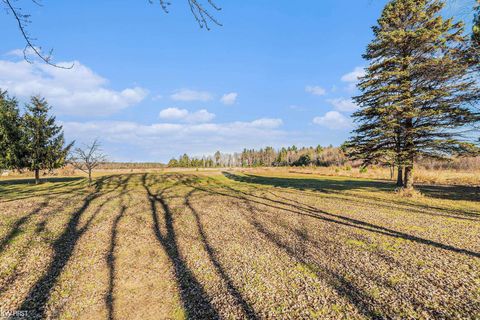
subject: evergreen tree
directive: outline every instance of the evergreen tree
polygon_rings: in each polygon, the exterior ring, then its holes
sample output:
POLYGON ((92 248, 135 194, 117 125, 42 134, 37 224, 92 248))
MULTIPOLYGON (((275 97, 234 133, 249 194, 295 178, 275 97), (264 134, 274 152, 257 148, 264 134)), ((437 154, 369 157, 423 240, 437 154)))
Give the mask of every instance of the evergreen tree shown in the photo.
POLYGON ((476 78, 467 60, 469 39, 465 36, 462 23, 454 23, 452 19, 444 19, 439 15, 444 3, 438 0, 392 0, 385 7, 377 25, 373 29, 375 37, 364 56, 370 63, 365 76, 358 85, 362 95, 355 98, 361 109, 353 115, 360 126, 354 132, 354 136, 348 143, 351 154, 367 163, 384 161, 392 157, 399 168, 405 167, 403 183, 404 188, 413 188, 413 168, 415 158, 419 156, 438 158, 447 158, 453 154, 471 150, 472 146, 462 139, 458 129, 478 121, 478 116, 469 106, 479 100, 480 91, 476 78))
POLYGON ((16 168, 21 169, 21 161, 23 157, 22 132, 22 123, 17 100, 8 96, 6 91, 0 91, 0 170, 16 168))
POLYGON ((26 154, 24 166, 35 172, 35 183, 39 184, 39 174, 40 170, 52 170, 63 166, 67 155, 73 143, 69 144, 65 148, 65 144, 62 126, 56 124, 55 117, 49 115, 50 107, 44 98, 37 97, 32 97, 30 103, 26 107, 26 113, 23 118, 24 126, 24 140, 27 156, 26 154))
POLYGON ((221 155, 220 151, 216 151, 214 155, 215 159, 215 163, 217 167, 221 165, 220 164, 221 155))
POLYGON ((477 0, 477 4, 475 8, 474 7, 475 13, 472 34, 473 45, 475 46, 477 50, 480 50, 480 0, 477 0))
POLYGON ((174 158, 173 158, 168 162, 167 166, 170 167, 178 167, 179 165, 178 160, 174 158))
POLYGON ((472 32, 472 38, 471 36, 472 43, 471 48, 472 46, 472 56, 473 54, 472 61, 473 69, 477 71, 478 72, 480 72, 480 0, 477 0, 477 4, 474 8, 474 18, 472 32))

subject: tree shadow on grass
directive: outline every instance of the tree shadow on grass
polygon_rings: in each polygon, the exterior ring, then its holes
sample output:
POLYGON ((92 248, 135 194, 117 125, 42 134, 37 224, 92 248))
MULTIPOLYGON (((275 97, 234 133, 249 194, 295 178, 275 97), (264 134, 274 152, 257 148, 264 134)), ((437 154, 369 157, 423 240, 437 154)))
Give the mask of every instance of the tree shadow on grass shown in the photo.
POLYGON ((110 246, 108 254, 106 260, 109 270, 109 282, 108 289, 107 293, 105 297, 105 302, 107 307, 108 313, 108 320, 114 320, 114 296, 115 282, 116 264, 115 249, 117 245, 117 233, 118 225, 123 217, 127 209, 123 198, 127 192, 128 183, 132 175, 129 175, 126 180, 122 185, 122 189, 118 198, 121 198, 121 203, 119 213, 115 218, 112 225, 111 231, 110 246))
POLYGON ((200 219, 200 215, 194 208, 190 200, 191 197, 195 191, 194 189, 188 193, 185 198, 185 203, 192 213, 194 215, 196 223, 204 248, 208 255, 211 262, 222 279, 226 285, 229 293, 235 300, 238 305, 241 308, 246 319, 257 319, 258 317, 253 309, 250 305, 245 299, 235 286, 232 280, 226 271, 222 266, 218 259, 214 249, 210 244, 207 239, 207 237, 200 219))
MULTIPOLYGON (((8 289, 16 280, 20 274, 19 270, 25 265, 25 261, 27 254, 31 249, 31 245, 36 235, 38 235, 44 231, 46 223, 46 219, 44 216, 41 221, 36 223, 36 227, 33 234, 28 235, 30 238, 25 245, 19 248, 16 245, 13 249, 18 256, 14 261, 10 270, 0 282, 0 295, 8 289)), ((28 223, 45 208, 48 207, 50 198, 46 198, 42 203, 29 213, 16 221, 12 226, 10 230, 0 241, 0 255, 4 253, 8 249, 10 244, 19 236, 24 232, 23 229, 24 225, 28 223)), ((62 207, 61 204, 54 209, 58 209, 62 207)))
POLYGON ((191 187, 208 193, 221 195, 247 201, 266 206, 275 209, 281 210, 295 214, 308 216, 328 222, 358 229, 407 240, 427 245, 445 250, 470 256, 480 258, 480 253, 431 240, 426 239, 399 231, 360 220, 351 218, 336 214, 331 213, 315 208, 301 207, 284 201, 269 199, 237 190, 224 185, 220 187, 227 188, 231 193, 207 188, 192 184, 191 187))
POLYGON ((52 196, 56 195, 58 196, 83 189, 86 185, 86 178, 55 178, 55 181, 52 181, 52 184, 45 184, 43 183, 38 185, 26 183, 22 180, 14 180, 13 184, 8 181, 4 181, 0 183, 0 199, 2 199, 1 203, 27 199, 39 196, 52 196))
POLYGON ((90 194, 85 198, 81 207, 73 213, 63 232, 53 244, 53 258, 45 273, 33 286, 21 305, 17 310, 19 315, 22 312, 27 312, 28 318, 33 319, 41 319, 45 318, 46 306, 50 297, 53 288, 57 282, 59 277, 72 255, 77 243, 80 238, 88 229, 93 220, 101 210, 113 197, 108 198, 98 206, 92 215, 79 230, 78 227, 81 218, 92 202, 96 199, 102 196, 113 192, 119 188, 123 183, 122 179, 117 179, 119 180, 114 187, 106 191, 102 190, 105 184, 110 186, 110 177, 105 177, 98 180, 94 192, 90 194))
MULTIPOLYGON (((238 175, 227 172, 223 172, 224 176, 232 180, 243 182, 286 188, 294 188, 300 190, 307 190, 318 191, 326 193, 352 190, 394 191, 396 187, 393 182, 386 181, 355 179, 325 179, 320 177, 316 178, 296 178, 270 177, 247 174, 245 175, 238 175)), ((442 199, 474 201, 480 201, 480 187, 457 186, 421 185, 415 187, 424 194, 430 197, 442 199)))
POLYGON ((183 305, 187 319, 220 319, 218 312, 211 303, 209 298, 205 290, 201 284, 196 278, 183 259, 180 253, 176 237, 176 234, 173 223, 173 216, 167 203, 163 195, 166 190, 165 188, 159 193, 153 193, 149 185, 147 185, 147 173, 143 177, 143 186, 147 193, 150 204, 154 233, 158 241, 162 246, 169 258, 174 270, 174 274, 180 291, 181 301, 183 305), (161 231, 157 205, 160 205, 166 229, 165 234, 161 231))
MULTIPOLYGON (((31 178, 26 178, 24 179, 14 179, 0 180, 0 184, 1 186, 6 185, 35 185, 35 179, 31 178)), ((83 177, 48 177, 50 178, 46 178, 42 179, 40 184, 38 185, 41 185, 45 183, 52 183, 69 182, 81 180, 82 180, 86 179, 83 177)))
MULTIPOLYGON (((361 180, 340 180, 324 179, 320 178, 316 179, 285 178, 250 175, 238 175, 223 171, 223 175, 229 179, 239 182, 271 186, 279 188, 294 189, 305 191, 315 191, 327 194, 342 194, 341 191, 352 190, 360 190, 395 191, 395 186, 392 182, 361 180)), ((420 191, 428 196, 442 199, 480 201, 478 187, 444 186, 416 186, 420 191)), ((426 210, 437 210, 449 213, 453 217, 457 218, 468 217, 462 219, 471 220, 475 220, 480 217, 480 213, 476 211, 449 209, 428 205, 418 204, 413 205, 426 210)), ((410 205, 390 198, 389 202, 400 205, 410 205)), ((378 200, 369 196, 363 197, 356 193, 354 197, 360 197, 369 200, 378 200)), ((384 201, 378 205, 393 207, 384 201)), ((412 209, 407 210, 426 213, 423 211, 412 209)))
POLYGON ((327 268, 312 268, 312 261, 304 256, 306 254, 298 253, 296 249, 285 243, 279 236, 272 232, 259 221, 256 217, 258 214, 248 199, 242 199, 247 206, 249 213, 248 215, 244 214, 244 215, 252 226, 269 241, 284 251, 296 262, 307 268, 310 272, 314 273, 321 278, 326 280, 328 284, 332 287, 337 294, 350 302, 357 310, 360 314, 369 319, 383 319, 376 311, 372 302, 372 298, 365 292, 351 283, 351 282, 342 275, 327 268))
POLYGON ((10 230, 0 241, 0 253, 2 253, 5 248, 21 231, 22 226, 28 222, 33 216, 37 215, 40 211, 48 206, 48 200, 45 200, 36 208, 26 215, 15 221, 10 230))

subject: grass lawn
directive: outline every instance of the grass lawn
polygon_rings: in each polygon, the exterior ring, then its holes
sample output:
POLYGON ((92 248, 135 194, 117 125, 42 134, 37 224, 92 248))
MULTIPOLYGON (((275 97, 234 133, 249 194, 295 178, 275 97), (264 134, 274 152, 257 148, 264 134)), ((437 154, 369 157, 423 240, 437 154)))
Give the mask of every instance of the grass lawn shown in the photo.
POLYGON ((27 318, 94 319, 277 319, 369 319, 373 318, 418 319, 474 319, 480 317, 480 199, 478 187, 423 186, 419 188, 424 196, 403 198, 393 192, 394 186, 389 182, 343 177, 328 177, 287 173, 250 173, 212 172, 128 173, 98 177, 95 187, 88 187, 83 178, 57 178, 37 186, 25 180, 1 181, 0 186, 0 309, 2 313, 25 311, 27 318))

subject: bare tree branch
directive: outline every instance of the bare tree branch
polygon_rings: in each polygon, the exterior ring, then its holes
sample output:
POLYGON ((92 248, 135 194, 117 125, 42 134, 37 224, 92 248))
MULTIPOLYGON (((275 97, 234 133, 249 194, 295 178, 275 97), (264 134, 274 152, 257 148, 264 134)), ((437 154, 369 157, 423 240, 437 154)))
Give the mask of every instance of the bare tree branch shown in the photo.
MULTIPOLYGON (((192 14, 199 25, 201 29, 205 27, 208 30, 210 30, 209 22, 219 26, 223 26, 206 8, 205 5, 197 0, 187 0, 192 14)), ((168 8, 171 4, 171 2, 164 0, 158 0, 163 10, 168 14, 168 8)), ((217 6, 212 0, 207 0, 209 6, 215 10, 220 11, 222 7, 217 6)), ((153 0, 147 0, 152 4, 156 1, 153 0)))
MULTIPOLYGON (((57 68, 66 69, 72 69, 74 65, 67 66, 63 66, 53 63, 52 60, 53 49, 51 49, 47 55, 46 55, 41 52, 41 47, 34 46, 34 39, 28 33, 26 29, 27 25, 31 23, 30 19, 30 15, 21 13, 21 8, 16 7, 12 4, 12 0, 2 0, 6 5, 9 12, 11 12, 16 21, 21 34, 24 39, 26 43, 24 50, 23 49, 24 58, 27 62, 32 63, 32 62, 28 57, 28 50, 30 50, 39 58, 44 62, 49 65, 53 66, 57 68)), ((42 6, 38 0, 31 0, 35 5, 42 6)))
POLYGON ((81 148, 76 148, 73 152, 73 154, 69 160, 69 163, 74 166, 74 168, 82 171, 88 174, 89 183, 92 184, 92 171, 96 168, 101 164, 107 161, 107 156, 101 152, 101 145, 97 138, 89 145, 85 145, 83 149, 81 148))
MULTIPOLYGON (((31 22, 29 14, 23 14, 22 9, 14 4, 17 0, 1 0, 6 6, 7 11, 12 14, 16 21, 21 34, 26 44, 23 52, 24 58, 27 62, 32 63, 28 56, 30 52, 45 63, 54 67, 64 69, 72 69, 74 64, 67 66, 60 65, 53 62, 52 61, 53 48, 46 54, 42 53, 41 47, 35 45, 35 39, 30 36, 27 30, 27 27, 31 22)), ((187 0, 191 11, 195 19, 201 28, 205 28, 210 31, 210 24, 212 23, 221 27, 222 25, 206 8, 199 0, 187 0)), ((158 0, 164 12, 169 13, 168 8, 171 4, 171 2, 164 0, 158 0)), ((219 11, 222 9, 214 3, 213 0, 206 0, 208 4, 214 10, 219 11)), ((41 0, 31 0, 35 5, 42 6, 41 0)), ((152 4, 156 1, 153 0, 147 0, 152 4)))

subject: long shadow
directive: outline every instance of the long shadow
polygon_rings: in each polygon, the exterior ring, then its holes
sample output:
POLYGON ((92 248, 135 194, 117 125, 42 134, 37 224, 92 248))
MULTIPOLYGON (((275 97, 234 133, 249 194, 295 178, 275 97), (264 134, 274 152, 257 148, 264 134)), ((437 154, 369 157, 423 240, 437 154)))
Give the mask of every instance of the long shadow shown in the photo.
POLYGON ((109 282, 108 289, 107 293, 105 297, 105 302, 107 307, 108 313, 108 320, 114 320, 114 296, 115 282, 116 264, 115 249, 117 245, 117 233, 118 225, 123 217, 128 207, 123 203, 123 197, 127 192, 128 183, 132 175, 129 175, 126 179, 123 184, 121 194, 117 197, 121 198, 122 203, 120 207, 120 212, 115 218, 112 225, 111 232, 110 245, 109 252, 106 258, 106 260, 109 270, 109 282))
MULTIPOLYGON (((23 179, 14 179, 0 180, 0 185, 16 185, 20 184, 21 185, 30 184, 30 185, 35 183, 35 180, 32 178, 27 178, 23 179)), ((80 180, 84 180, 86 178, 82 177, 51 177, 43 179, 42 178, 42 183, 45 182, 50 182, 54 183, 59 182, 68 182, 80 180)))
MULTIPOLYGON (((383 202, 375 201, 374 203, 376 207, 380 207, 388 209, 401 209, 409 213, 413 213, 431 216, 432 217, 454 218, 454 219, 471 221, 480 222, 480 214, 471 214, 467 213, 443 209, 436 209, 440 211, 429 211, 426 209, 433 209, 430 207, 422 209, 418 209, 417 207, 424 207, 419 205, 399 204, 391 204, 383 202)), ((290 198, 281 195, 268 190, 264 191, 268 193, 277 198, 296 203, 299 207, 304 206, 309 208, 313 210, 317 210, 317 208, 290 198)), ((343 202, 347 202, 359 205, 358 198, 342 197, 339 199, 343 202)), ((323 195, 322 198, 327 198, 339 201, 338 197, 333 198, 329 196, 323 195)), ((287 193, 287 191, 283 190, 279 190, 280 193, 287 193)), ((374 201, 368 202, 370 203, 374 201)))
POLYGON ((4 203, 13 201, 29 199, 34 197, 45 196, 61 195, 81 190, 86 186, 86 178, 79 178, 65 181, 59 181, 52 185, 48 185, 43 184, 39 185, 18 184, 11 187, 7 186, 6 188, 0 184, 0 193, 2 201, 0 203, 4 203))
MULTIPOLYGON (((309 190, 325 192, 325 193, 332 192, 350 190, 357 190, 374 189, 380 191, 392 191, 396 188, 393 182, 385 181, 378 181, 358 179, 339 179, 339 180, 316 178, 296 178, 270 177, 247 174, 242 176, 226 172, 222 172, 226 177, 230 179, 242 182, 252 183, 287 188, 293 188, 301 190, 309 190)), ((455 200, 480 201, 480 187, 458 186, 418 185, 415 187, 425 195, 436 198, 455 200)))
POLYGON ((29 221, 32 217, 36 215, 43 209, 48 206, 48 200, 42 202, 39 206, 29 213, 16 221, 15 222, 11 228, 8 234, 0 240, 0 254, 4 250, 7 245, 19 234, 23 225, 29 221))
MULTIPOLYGON (((371 303, 371 298, 362 290, 354 286, 351 282, 341 275, 325 268, 313 270, 310 266, 309 270, 322 278, 327 280, 330 286, 341 296, 351 302, 362 315, 370 319, 382 319, 382 317, 378 316, 371 303)), ((248 199, 243 200, 247 207, 251 217, 244 215, 249 221, 254 228, 276 246, 284 251, 298 263, 300 263, 305 266, 309 266, 313 263, 311 260, 306 258, 304 253, 298 254, 294 248, 282 242, 278 236, 264 227, 256 217, 257 214, 248 199)))
MULTIPOLYGON (((235 189, 230 188, 228 189, 236 193, 236 196, 225 192, 217 191, 193 185, 191 185, 192 187, 206 192, 249 201, 276 209, 285 211, 301 215, 305 215, 329 222, 359 229, 367 231, 407 240, 454 252, 459 253, 478 258, 480 258, 480 253, 469 250, 456 247, 431 240, 426 239, 395 230, 359 220, 327 212, 319 209, 299 208, 292 204, 279 200, 267 199, 251 194, 245 193, 235 189), (257 200, 249 199, 245 196, 258 199, 257 200), (266 203, 265 201, 268 201, 272 203, 266 203)), ((222 186, 227 188, 227 186, 222 186)))
POLYGON ((53 288, 57 282, 58 278, 72 255, 78 240, 88 229, 93 220, 101 210, 112 198, 106 199, 95 211, 82 227, 78 229, 79 222, 84 213, 89 207, 91 202, 103 195, 113 192, 121 186, 121 180, 113 189, 103 192, 102 188, 104 184, 109 181, 106 177, 98 181, 94 192, 88 195, 85 199, 82 206, 76 211, 72 215, 64 231, 53 244, 53 258, 45 274, 35 283, 17 311, 26 311, 30 319, 41 319, 45 318, 46 306, 53 288))
POLYGON ((165 191, 165 188, 161 193, 153 194, 147 183, 147 173, 143 177, 143 186, 147 193, 150 204, 153 223, 154 233, 157 239, 167 254, 173 266, 175 275, 180 291, 181 299, 186 315, 186 319, 219 319, 220 317, 217 311, 212 305, 206 292, 187 265, 180 254, 175 231, 173 224, 173 217, 169 207, 162 195, 165 191), (157 204, 160 204, 164 215, 166 231, 165 235, 161 233, 157 209, 157 204))
MULTIPOLYGON (((270 231, 256 218, 258 214, 251 203, 259 203, 243 197, 243 201, 246 205, 250 214, 250 222, 256 229, 279 247, 283 248, 291 257, 298 261, 306 264, 311 271, 319 275, 326 275, 331 280, 330 283, 338 293, 346 297, 366 316, 373 319, 383 319, 387 316, 379 316, 372 304, 373 298, 360 289, 353 286, 349 280, 336 272, 324 268, 313 270, 308 266, 311 261, 315 262, 316 257, 309 258, 305 257, 305 252, 301 251, 299 255, 296 248, 285 244, 277 234, 270 231)), ((286 226, 277 222, 270 221, 285 230, 295 233, 301 240, 303 244, 308 242, 318 248, 322 248, 322 243, 309 238, 300 230, 296 229, 291 226, 286 226)), ((410 299, 414 304, 421 305, 424 309, 428 311, 433 318, 440 318, 445 317, 433 307, 420 301, 414 295, 410 299)), ((390 282, 377 279, 373 280, 385 287, 390 287, 393 291, 395 288, 390 282)), ((381 254, 377 254, 379 258, 383 259, 388 263, 394 263, 397 267, 404 268, 387 257, 381 254)), ((431 283, 438 288, 439 291, 443 288, 437 283, 431 283)), ((227 186, 231 190, 236 190, 231 188, 227 186)))
MULTIPOLYGON (((252 175, 238 175, 223 171, 223 175, 229 179, 239 182, 264 185, 283 188, 292 188, 303 191, 316 191, 328 194, 345 195, 340 191, 351 190, 374 189, 380 191, 393 191, 395 186, 391 182, 381 181, 353 180, 332 180, 319 178, 317 179, 302 179, 286 178, 268 177, 252 175)), ((479 191, 478 187, 442 186, 417 186, 425 195, 444 199, 448 199, 450 194, 450 198, 457 200, 461 200, 480 201, 479 191), (457 195, 457 199, 452 196, 453 192, 457 195), (447 197, 441 197, 443 193, 447 197)), ((467 220, 476 220, 480 218, 480 213, 476 211, 450 209, 428 205, 419 204, 415 204, 416 209, 411 205, 391 199, 390 202, 397 205, 408 206, 410 211, 427 214, 425 211, 417 210, 420 208, 427 210, 436 210, 447 213, 450 217, 467 220)), ((386 207, 394 208, 392 205, 376 202, 376 204, 386 207)), ((379 199, 368 196, 363 198, 371 201, 379 199)), ((361 196, 355 193, 355 197, 361 197, 361 196)))
MULTIPOLYGON (((14 225, 8 234, 4 237, 0 243, 0 254, 4 250, 7 245, 19 234, 20 234, 23 224, 29 222, 31 218, 38 214, 42 209, 48 206, 50 198, 48 198, 37 207, 27 215, 16 221, 14 225)), ((34 241, 34 237, 31 237, 25 247, 21 248, 15 248, 16 253, 20 255, 16 260, 17 262, 11 270, 10 275, 3 279, 0 285, 0 293, 5 291, 10 286, 14 283, 19 275, 18 271, 25 263, 25 258, 28 252, 31 247, 31 243, 34 241)), ((37 235, 41 234, 45 229, 45 226, 47 222, 47 218, 43 217, 41 221, 36 223, 36 227, 34 233, 37 235)), ((51 210, 60 210, 66 202, 62 202, 61 204, 51 210)))
POLYGON ((253 309, 248 302, 244 299, 242 295, 235 286, 232 280, 228 274, 224 269, 220 263, 213 248, 209 243, 198 213, 194 208, 190 201, 191 197, 196 190, 191 190, 185 198, 185 203, 186 205, 194 215, 199 233, 201 237, 204 248, 208 255, 211 262, 220 276, 227 286, 227 290, 241 308, 244 314, 247 319, 258 319, 258 317, 253 309))
POLYGON ((114 319, 114 298, 113 294, 115 285, 115 271, 116 273, 115 264, 115 260, 116 260, 114 252, 116 246, 117 236, 117 229, 118 225, 124 214, 126 210, 126 206, 122 206, 119 214, 115 219, 112 228, 112 232, 109 253, 106 260, 109 268, 109 283, 108 290, 107 294, 105 298, 106 303, 108 312, 108 319, 114 319))

